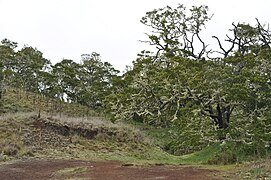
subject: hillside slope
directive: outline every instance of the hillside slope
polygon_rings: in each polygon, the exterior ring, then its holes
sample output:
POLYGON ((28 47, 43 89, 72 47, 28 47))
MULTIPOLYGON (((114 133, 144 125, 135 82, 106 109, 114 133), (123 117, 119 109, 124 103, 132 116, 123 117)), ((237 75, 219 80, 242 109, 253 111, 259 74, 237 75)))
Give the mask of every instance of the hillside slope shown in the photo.
POLYGON ((2 116, 0 120, 0 125, 1 129, 0 134, 0 148, 2 152, 0 156, 0 160, 4 161, 13 159, 28 158, 32 157, 39 158, 56 158, 103 159, 109 159, 134 162, 135 161, 146 161, 155 163, 157 161, 165 163, 178 163, 178 158, 175 157, 164 152, 157 147, 151 145, 148 139, 138 130, 131 126, 118 124, 118 125, 113 124, 109 121, 95 118, 95 120, 85 120, 73 118, 64 118, 42 117, 40 118, 30 113, 19 113, 10 115, 2 116))
MULTIPOLYGON (((214 152, 218 150, 217 146, 207 148, 199 152, 184 156, 174 156, 167 153, 158 146, 164 142, 162 141, 167 141, 168 137, 164 137, 166 133, 163 129, 157 129, 141 125, 135 125, 120 123, 115 124, 87 108, 76 104, 65 103, 44 97, 31 93, 22 93, 15 89, 8 89, 5 94, 1 109, 0 124, 0 162, 22 159, 52 159, 105 160, 113 160, 122 161, 124 165, 147 164, 154 164, 158 165, 169 164, 177 165, 184 164, 196 165, 205 164, 208 160, 213 158, 214 152)), ((217 169, 221 171, 220 176, 232 178, 239 177, 249 177, 253 178, 260 177, 271 177, 270 163, 270 159, 253 162, 249 164, 226 166, 205 166, 205 168, 217 169)))

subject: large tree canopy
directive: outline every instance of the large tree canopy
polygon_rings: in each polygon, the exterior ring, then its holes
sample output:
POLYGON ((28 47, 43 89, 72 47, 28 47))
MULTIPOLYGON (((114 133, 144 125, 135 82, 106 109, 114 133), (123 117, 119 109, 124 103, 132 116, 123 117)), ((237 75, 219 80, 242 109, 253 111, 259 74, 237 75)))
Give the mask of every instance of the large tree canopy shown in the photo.
MULTIPOLYGON (((188 12, 183 5, 173 8, 168 6, 148 12, 140 21, 145 25, 151 28, 150 33, 146 34, 148 39, 144 41, 156 47, 157 51, 153 53, 146 50, 142 52, 134 63, 132 69, 127 71, 123 76, 118 90, 107 97, 109 111, 112 113, 113 119, 118 120, 130 119, 163 127, 176 127, 180 133, 176 138, 179 143, 187 142, 185 136, 196 136, 194 140, 203 143, 228 140, 240 142, 247 144, 254 144, 260 141, 268 147, 271 143, 270 133, 271 129, 270 116, 267 115, 270 110, 271 87, 270 66, 271 62, 270 53, 271 34, 267 26, 260 23, 257 18, 255 26, 244 23, 232 24, 233 28, 229 31, 234 35, 226 35, 227 39, 222 42, 217 36, 213 36, 218 42, 217 49, 208 49, 207 43, 201 37, 201 32, 209 18, 207 6, 192 7, 188 12), (261 137, 257 134, 261 130, 261 137), (252 124, 257 124, 257 128, 252 124)), ((188 145, 184 143, 182 149, 188 145)))

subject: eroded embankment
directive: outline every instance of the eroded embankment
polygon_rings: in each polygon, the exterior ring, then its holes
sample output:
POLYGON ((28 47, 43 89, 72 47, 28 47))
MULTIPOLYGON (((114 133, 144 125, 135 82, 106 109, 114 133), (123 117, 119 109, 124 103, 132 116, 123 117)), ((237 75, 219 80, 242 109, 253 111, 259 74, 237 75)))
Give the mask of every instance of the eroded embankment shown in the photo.
POLYGON ((0 156, 0 161, 4 161, 16 158, 15 159, 32 156, 37 157, 44 157, 87 158, 92 158, 100 155, 101 154, 107 155, 108 152, 115 153, 119 155, 125 153, 125 154, 130 153, 139 154, 147 148, 148 144, 142 133, 126 126, 117 126, 107 121, 91 123, 91 121, 85 122, 84 123, 80 122, 67 121, 48 117, 39 118, 36 116, 18 116, 2 117, 0 120, 0 147, 1 151, 0 156))

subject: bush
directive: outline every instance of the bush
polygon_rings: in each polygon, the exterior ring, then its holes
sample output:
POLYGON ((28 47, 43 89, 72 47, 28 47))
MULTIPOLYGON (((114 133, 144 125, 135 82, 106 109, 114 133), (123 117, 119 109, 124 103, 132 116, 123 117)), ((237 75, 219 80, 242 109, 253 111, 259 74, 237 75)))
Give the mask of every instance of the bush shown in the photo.
POLYGON ((215 155, 212 159, 208 160, 207 164, 222 164, 224 165, 229 164, 233 164, 238 162, 237 154, 236 153, 232 151, 227 151, 227 150, 225 151, 221 151, 215 155))

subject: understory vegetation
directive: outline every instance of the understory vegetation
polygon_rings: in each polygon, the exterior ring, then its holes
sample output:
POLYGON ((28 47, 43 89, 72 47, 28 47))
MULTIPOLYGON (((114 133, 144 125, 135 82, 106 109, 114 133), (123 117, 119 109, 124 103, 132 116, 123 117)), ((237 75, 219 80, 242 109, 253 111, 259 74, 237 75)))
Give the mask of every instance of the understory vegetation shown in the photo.
POLYGON ((270 158, 271 149, 271 33, 268 25, 262 24, 257 18, 254 25, 243 23, 233 23, 225 42, 215 35, 211 37, 216 40, 218 49, 210 49, 207 43, 203 38, 202 30, 211 18, 208 14, 208 6, 202 6, 186 9, 182 4, 174 8, 168 6, 148 12, 140 21, 150 29, 145 42, 156 48, 156 52, 144 50, 138 54, 138 58, 133 62, 133 66, 129 68, 121 75, 110 63, 102 61, 99 53, 83 54, 81 63, 66 59, 54 65, 43 56, 42 52, 30 46, 26 46, 18 50, 17 43, 6 39, 2 40, 0 44, 0 111, 1 115, 0 124, 0 160, 7 160, 17 157, 39 157, 43 155, 47 157, 56 157, 97 158, 133 161, 137 160, 155 163, 188 164, 232 164, 270 158))

